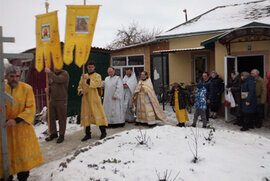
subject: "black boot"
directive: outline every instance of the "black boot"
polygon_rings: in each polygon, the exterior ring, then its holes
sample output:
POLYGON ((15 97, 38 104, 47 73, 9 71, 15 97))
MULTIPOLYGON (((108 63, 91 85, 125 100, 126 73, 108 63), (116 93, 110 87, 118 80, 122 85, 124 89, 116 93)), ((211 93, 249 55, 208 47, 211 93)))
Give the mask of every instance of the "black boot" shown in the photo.
POLYGON ((185 123, 178 123, 177 126, 180 127, 185 127, 185 123))
POLYGON ((48 142, 51 141, 59 136, 56 134, 52 134, 48 137, 44 139, 48 142))
POLYGON ((87 141, 85 140, 91 139, 91 135, 90 126, 87 126, 86 128, 86 132, 84 133, 86 133, 84 137, 84 138, 81 139, 82 142, 87 141))
MULTIPOLYGON (((6 180, 9 181, 14 181, 13 178, 13 176, 8 176, 10 177, 6 180)), ((0 178, 0 181, 4 181, 3 177, 1 180, 0 178)))
POLYGON ((239 130, 241 131, 245 131, 249 130, 249 122, 244 121, 243 123, 243 127, 239 130))
POLYGON ((64 140, 64 135, 60 135, 58 139, 57 138, 57 143, 62 143, 64 140))
POLYGON ((102 139, 106 137, 107 135, 106 130, 106 126, 99 126, 101 133, 100 139, 102 139))
POLYGON ((17 175, 18 180, 21 181, 27 181, 28 178, 30 173, 31 172, 27 171, 25 172, 19 172, 17 175))

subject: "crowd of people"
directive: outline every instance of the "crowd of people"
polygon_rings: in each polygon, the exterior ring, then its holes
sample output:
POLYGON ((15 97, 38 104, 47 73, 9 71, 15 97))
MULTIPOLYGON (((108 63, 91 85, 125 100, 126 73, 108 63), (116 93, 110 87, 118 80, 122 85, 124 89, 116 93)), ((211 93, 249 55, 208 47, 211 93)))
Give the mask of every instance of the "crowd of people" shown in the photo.
MULTIPOLYGON (((239 75, 236 71, 231 73, 231 79, 229 80, 227 85, 228 91, 232 92, 236 105, 236 107, 232 108, 231 113, 235 115, 237 119, 234 124, 242 126, 241 131, 246 131, 250 129, 257 128, 262 128, 262 123, 264 119, 265 113, 265 105, 267 101, 267 84, 265 80, 260 76, 259 70, 255 69, 250 72, 243 72, 239 75)), ((268 85, 269 87, 269 82, 268 85)))
MULTIPOLYGON (((80 141, 86 141, 91 139, 91 124, 98 126, 101 132, 100 139, 107 137, 106 128, 124 127, 126 122, 133 123, 137 125, 148 125, 149 127, 156 126, 158 119, 166 123, 167 119, 158 102, 151 80, 146 71, 141 72, 139 83, 132 68, 127 68, 123 79, 119 76, 115 75, 115 70, 112 66, 108 68, 108 75, 103 82, 101 76, 95 70, 95 63, 90 61, 87 65, 87 73, 82 75, 78 87, 78 96, 81 96, 81 104, 80 123, 84 128, 84 136, 80 141), (105 89, 103 103, 101 96, 105 89)), ((5 91, 15 99, 13 104, 6 102, 6 108, 0 107, 0 112, 6 111, 6 118, 5 129, 7 129, 8 147, 10 158, 10 175, 17 174, 17 178, 21 181, 28 180, 30 169, 43 163, 43 159, 32 123, 35 117, 36 111, 35 98, 31 86, 20 81, 20 70, 14 66, 10 66, 6 71, 6 78, 5 91)), ((264 119, 264 111, 267 98, 267 89, 265 80, 260 76, 260 72, 256 69, 252 69, 251 73, 243 72, 239 75, 236 71, 231 73, 231 78, 228 82, 226 90, 232 93, 236 106, 231 109, 231 114, 235 115, 236 121, 234 124, 242 126, 241 131, 245 131, 255 127, 260 128, 264 119)), ((56 143, 61 144, 64 140, 66 127, 69 75, 67 71, 55 69, 53 71, 47 67, 45 71, 49 76, 49 89, 45 88, 45 92, 50 95, 50 101, 49 116, 50 120, 49 129, 49 136, 44 140, 51 141, 57 138, 56 143), (59 120, 59 132, 56 128, 56 120, 59 120)), ((195 97, 195 110, 193 122, 191 126, 196 127, 199 116, 203 122, 202 128, 206 128, 210 118, 216 119, 219 110, 221 106, 222 95, 224 91, 224 82, 216 71, 212 71, 210 75, 206 72, 203 73, 201 81, 196 84, 195 97)), ((184 127, 189 118, 186 109, 187 104, 184 90, 179 84, 175 83, 172 89, 174 99, 176 116, 178 122, 177 126, 184 127)), ((268 91, 270 87, 270 72, 266 75, 269 78, 268 91)), ((2 169, 0 165, 0 178, 3 178, 2 169)), ((3 159, 0 155, 0 163, 3 159)), ((270 100, 269 94, 267 99, 270 100)))
MULTIPOLYGON (((78 96, 81 96, 82 101, 81 105, 80 122, 81 126, 85 127, 85 135, 80 141, 86 141, 91 138, 91 123, 99 127, 101 132, 100 140, 106 137, 106 128, 124 127, 126 122, 133 122, 137 125, 144 124, 151 126, 156 125, 157 120, 167 121, 166 117, 159 104, 156 97, 151 80, 145 70, 141 74, 141 79, 138 83, 135 73, 132 72, 132 68, 125 69, 125 75, 123 79, 119 76, 115 75, 115 70, 112 66, 107 69, 108 76, 102 81, 101 75, 95 72, 95 66, 94 62, 89 62, 87 65, 87 70, 88 72, 81 77, 78 88, 78 96), (104 88, 103 104, 101 97, 104 88), (134 111, 134 104, 136 107, 136 111, 134 111)), ((49 69, 45 69, 45 72, 49 73, 50 89, 45 91, 53 92, 54 96, 50 96, 50 105, 60 105, 67 109, 66 105, 67 97, 67 89, 66 85, 68 84, 69 76, 65 70, 54 70, 53 72, 49 69), (65 87, 65 90, 61 89, 65 87)), ((66 121, 66 112, 61 112, 62 109, 52 106, 52 109, 50 106, 50 123, 50 133, 46 140, 47 141, 51 141, 57 138, 57 143, 62 143, 64 140, 64 132, 66 125, 61 118, 66 121), (64 115, 62 116, 57 116, 59 119, 59 135, 57 135, 57 131, 55 126, 56 122, 56 115, 64 115)))
MULTIPOLYGON (((240 74, 233 71, 231 74, 226 87, 226 91, 231 92, 233 96, 235 103, 234 107, 230 109, 230 114, 235 115, 235 120, 234 124, 241 126, 241 131, 245 131, 256 128, 261 128, 264 119, 265 113, 265 105, 267 101, 270 102, 270 72, 267 73, 268 83, 260 76, 260 72, 256 69, 254 69, 250 72, 243 72, 240 74)), ((199 116, 203 122, 203 128, 205 128, 210 118, 217 119, 217 114, 222 104, 222 95, 225 89, 223 80, 220 77, 215 71, 212 71, 210 75, 205 71, 202 75, 201 81, 196 84, 195 97, 195 102, 194 106, 195 108, 194 119, 192 125, 195 128, 199 116)), ((184 97, 185 92, 178 83, 173 86, 176 115, 179 122, 178 126, 185 126, 185 122, 189 120, 185 108, 186 108, 185 95, 184 97)))

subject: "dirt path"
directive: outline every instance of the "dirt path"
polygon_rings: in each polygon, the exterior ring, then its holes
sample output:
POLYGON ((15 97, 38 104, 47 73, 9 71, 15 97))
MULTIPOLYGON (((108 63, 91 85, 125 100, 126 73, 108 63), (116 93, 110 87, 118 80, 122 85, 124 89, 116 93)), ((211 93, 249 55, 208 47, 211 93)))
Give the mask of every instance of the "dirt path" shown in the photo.
MULTIPOLYGON (((98 140, 99 140, 100 134, 101 134, 99 128, 95 126, 91 128, 92 135, 92 139, 89 140, 85 142, 81 142, 81 140, 84 135, 83 130, 72 133, 74 134, 67 135, 65 136, 65 140, 63 143, 59 144, 56 143, 56 140, 49 142, 44 141, 40 142, 40 145, 42 152, 45 164, 55 160, 57 160, 69 155, 76 150, 80 148, 85 147, 94 142, 98 140)), ((133 124, 126 124, 124 128, 107 129, 107 136, 111 136, 112 135, 126 130, 130 130, 136 128, 146 129, 147 127, 136 126, 133 124)))

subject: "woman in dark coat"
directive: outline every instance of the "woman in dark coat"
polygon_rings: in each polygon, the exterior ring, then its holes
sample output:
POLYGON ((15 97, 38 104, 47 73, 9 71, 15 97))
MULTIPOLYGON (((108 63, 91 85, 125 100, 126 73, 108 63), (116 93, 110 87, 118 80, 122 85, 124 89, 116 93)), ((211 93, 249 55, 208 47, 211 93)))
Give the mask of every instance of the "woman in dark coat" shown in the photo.
POLYGON ((237 118, 236 122, 233 124, 241 125, 241 119, 240 121, 241 113, 241 76, 237 73, 233 71, 231 74, 231 79, 229 79, 227 87, 229 92, 230 91, 231 91, 236 104, 236 106, 235 108, 231 108, 231 114, 235 115, 237 118))
POLYGON ((210 109, 211 109, 210 118, 216 119, 215 118, 217 117, 217 113, 221 105, 221 98, 222 94, 224 91, 224 85, 223 81, 219 76, 216 71, 212 71, 211 74, 211 78, 212 78, 209 85, 209 91, 210 109))
POLYGON ((242 110, 241 118, 243 121, 243 127, 239 130, 243 131, 247 131, 252 125, 252 121, 254 120, 254 116, 256 112, 256 88, 255 79, 251 76, 250 76, 248 72, 242 72, 241 75, 242 82, 241 89, 241 112, 242 110))

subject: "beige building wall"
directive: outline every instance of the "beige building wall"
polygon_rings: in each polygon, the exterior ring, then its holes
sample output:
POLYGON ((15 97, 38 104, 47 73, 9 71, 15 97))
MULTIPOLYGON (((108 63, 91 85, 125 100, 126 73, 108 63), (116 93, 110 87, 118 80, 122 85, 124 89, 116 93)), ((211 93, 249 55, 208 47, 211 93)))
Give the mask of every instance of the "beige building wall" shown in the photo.
POLYGON ((232 43, 231 46, 231 54, 235 56, 241 56, 260 55, 264 55, 264 58, 265 72, 269 70, 270 70, 270 56, 269 58, 270 52, 270 40, 266 41, 258 41, 250 42, 236 43, 232 43), (252 49, 251 51, 248 51, 248 46, 251 45, 252 49))
POLYGON ((224 58, 227 54, 227 52, 226 47, 219 43, 220 42, 215 42, 215 64, 214 69, 222 78, 224 81, 224 58))
POLYGON ((175 82, 180 83, 178 82, 189 83, 191 82, 191 70, 192 66, 191 55, 189 52, 185 52, 181 53, 173 53, 169 54, 169 70, 170 84, 174 83, 175 82))
MULTIPOLYGON (((260 55, 264 55, 265 65, 265 71, 270 70, 270 56, 269 58, 270 52, 270 41, 255 41, 251 42, 247 42, 233 43, 231 45, 231 55, 234 56, 243 56, 260 55), (250 45, 252 46, 252 50, 250 51, 248 51, 248 46, 250 45)), ((218 42, 216 42, 215 45, 215 69, 220 75, 224 80, 224 76, 225 72, 224 71, 225 67, 224 62, 224 57, 228 55, 227 52, 226 47, 218 42)))
MULTIPOLYGON (((215 55, 214 51, 210 50, 200 50, 196 51, 190 51, 175 53, 170 53, 169 56, 169 70, 170 84, 174 83, 175 82, 183 82, 189 84, 194 81, 194 57, 197 55, 205 55, 207 58, 207 71, 209 72, 215 69, 215 55)), ((169 41, 169 48, 172 49, 179 49, 194 48, 201 47, 200 43, 203 41, 219 34, 209 34, 207 35, 202 35, 179 38, 171 39, 169 41)))
POLYGON ((172 49, 179 49, 192 48, 201 47, 200 43, 203 41, 213 37, 214 36, 219 35, 217 34, 209 34, 205 35, 197 35, 186 37, 171 39, 169 41, 169 48, 172 49))

